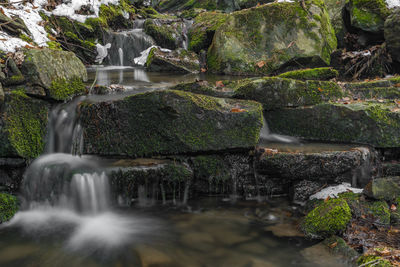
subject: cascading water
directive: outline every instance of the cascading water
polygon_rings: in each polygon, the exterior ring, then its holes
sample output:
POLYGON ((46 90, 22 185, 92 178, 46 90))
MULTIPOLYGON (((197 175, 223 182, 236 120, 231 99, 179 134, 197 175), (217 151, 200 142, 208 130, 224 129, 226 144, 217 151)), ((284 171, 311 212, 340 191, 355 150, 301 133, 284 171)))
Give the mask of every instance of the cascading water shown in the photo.
POLYGON ((263 126, 260 132, 260 141, 263 142, 269 142, 288 143, 299 143, 299 141, 298 139, 294 137, 276 134, 271 133, 270 129, 269 128, 266 120, 263 116, 263 126))

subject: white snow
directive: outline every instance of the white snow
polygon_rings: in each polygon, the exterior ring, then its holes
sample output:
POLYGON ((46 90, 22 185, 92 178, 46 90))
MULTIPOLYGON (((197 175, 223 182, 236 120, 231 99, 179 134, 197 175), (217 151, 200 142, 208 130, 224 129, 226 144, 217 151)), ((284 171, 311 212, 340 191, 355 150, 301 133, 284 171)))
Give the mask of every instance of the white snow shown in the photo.
POLYGON ((400 0, 386 0, 386 2, 388 6, 388 8, 400 7, 400 0))
POLYGON ((315 194, 314 193, 311 197, 310 195, 310 200, 315 199, 325 199, 328 197, 333 198, 337 198, 338 194, 350 191, 354 193, 362 193, 363 189, 351 187, 350 183, 342 183, 342 184, 325 188, 315 194))
POLYGON ((96 44, 97 51, 98 55, 96 57, 95 61, 100 64, 103 62, 104 58, 106 58, 108 54, 108 49, 111 48, 111 44, 109 43, 105 44, 107 45, 96 44))
POLYGON ((0 32, 0 50, 7 52, 15 52, 16 50, 16 48, 23 47, 26 45, 30 45, 28 43, 24 41, 19 38, 14 38, 3 32, 0 32))
POLYGON ((170 50, 165 48, 161 48, 153 45, 140 53, 142 54, 138 57, 134 58, 134 62, 136 65, 143 66, 145 65, 149 54, 152 48, 158 48, 163 52, 168 53, 172 51, 170 50))

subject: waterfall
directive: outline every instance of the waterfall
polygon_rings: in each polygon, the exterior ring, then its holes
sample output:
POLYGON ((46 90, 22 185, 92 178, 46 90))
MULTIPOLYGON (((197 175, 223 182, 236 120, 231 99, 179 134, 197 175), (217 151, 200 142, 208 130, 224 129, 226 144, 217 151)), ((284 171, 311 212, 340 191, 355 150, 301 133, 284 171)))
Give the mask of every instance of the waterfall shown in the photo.
POLYGON ((118 49, 120 64, 120 66, 124 66, 124 53, 122 48, 120 48, 118 49))
POLYGON ((271 133, 266 120, 264 116, 263 118, 263 126, 260 132, 260 141, 274 142, 283 143, 299 143, 299 141, 298 139, 294 137, 276 134, 271 133))

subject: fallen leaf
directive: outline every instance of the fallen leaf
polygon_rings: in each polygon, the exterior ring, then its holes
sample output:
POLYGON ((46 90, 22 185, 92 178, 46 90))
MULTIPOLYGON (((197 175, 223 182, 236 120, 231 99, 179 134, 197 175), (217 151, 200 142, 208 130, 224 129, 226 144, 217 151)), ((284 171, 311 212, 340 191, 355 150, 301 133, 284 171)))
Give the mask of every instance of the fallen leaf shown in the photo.
POLYGON ((318 91, 323 92, 324 90, 319 87, 318 86, 318 91))
POLYGON ((222 81, 217 81, 216 83, 216 87, 224 87, 225 86, 222 81))
POLYGON ((205 68, 201 68, 201 72, 203 73, 207 71, 207 69, 205 68))
POLYGON ((287 47, 288 48, 292 47, 295 43, 295 41, 293 41, 290 43, 289 44, 287 47))
POLYGON ((339 243, 335 242, 329 245, 329 246, 331 249, 337 246, 337 244, 339 243))
POLYGON ((329 195, 325 200, 324 198, 324 202, 326 202, 330 200, 330 199, 329 195))
POLYGON ((396 211, 397 209, 396 205, 394 204, 392 204, 390 209, 393 211, 396 211))
POLYGON ((245 112, 248 110, 237 108, 232 108, 231 111, 233 113, 238 113, 245 112))
POLYGON ((256 64, 259 68, 263 68, 261 67, 265 66, 266 62, 265 64, 265 61, 260 61, 256 64))

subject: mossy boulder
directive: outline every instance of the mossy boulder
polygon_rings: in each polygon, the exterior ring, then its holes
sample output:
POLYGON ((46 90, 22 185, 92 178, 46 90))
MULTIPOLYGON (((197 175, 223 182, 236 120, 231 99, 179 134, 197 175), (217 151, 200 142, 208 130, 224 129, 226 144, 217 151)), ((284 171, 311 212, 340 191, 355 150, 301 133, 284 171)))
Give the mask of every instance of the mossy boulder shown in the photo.
POLYGON ((225 86, 226 82, 225 84, 224 80, 222 83, 224 86, 217 86, 214 84, 212 84, 205 80, 202 80, 193 82, 185 83, 181 83, 176 85, 172 87, 170 87, 170 89, 175 90, 180 90, 197 94, 209 95, 210 96, 216 97, 229 98, 233 97, 234 93, 233 89, 225 86))
POLYGON ((195 8, 202 8, 208 10, 223 10, 229 12, 238 9, 236 1, 228 0, 195 0, 197 1, 189 0, 161 0, 156 7, 159 10, 163 12, 167 11, 169 12, 173 12, 187 10, 195 8))
POLYGON ((394 10, 390 16, 386 19, 384 26, 384 36, 388 50, 393 59, 397 61, 398 62, 400 62, 400 9, 394 9, 394 10))
POLYGON ((160 47, 173 50, 178 48, 182 46, 183 38, 183 30, 185 26, 181 20, 159 20, 147 19, 144 24, 144 29, 145 33, 152 37, 155 41, 157 45, 162 46, 160 47))
POLYGON ((332 68, 328 67, 323 67, 325 68, 304 69, 286 72, 279 75, 277 76, 283 78, 288 78, 300 80, 329 80, 335 78, 337 78, 339 74, 338 71, 332 68))
POLYGON ((365 187, 364 192, 364 193, 370 197, 381 200, 393 201, 400 197, 400 177, 384 177, 382 178, 378 178, 373 180, 365 187))
POLYGON ((259 79, 247 79, 235 82, 233 82, 234 90, 234 98, 254 100, 263 104, 265 110, 270 110, 288 107, 296 107, 316 104, 331 100, 336 100, 342 97, 344 94, 340 86, 333 82, 325 81, 304 81, 275 77, 267 77, 259 79))
POLYGON ((146 70, 154 72, 170 72, 191 73, 195 73, 199 72, 200 68, 200 64, 198 56, 193 52, 188 51, 184 49, 179 49, 172 51, 166 51, 162 49, 156 47, 151 49, 146 62, 146 70))
POLYGON ((352 217, 351 211, 346 201, 342 199, 329 199, 329 200, 320 204, 307 214, 302 223, 302 229, 306 235, 312 238, 325 238, 343 231, 345 230, 352 217))
POLYGON ((83 81, 87 81, 87 72, 85 67, 81 61, 71 52, 48 49, 30 49, 25 51, 25 59, 22 65, 22 71, 28 83, 28 86, 38 86, 43 87, 46 91, 47 97, 57 100, 65 100, 74 96, 75 95, 85 93, 85 88, 83 81))
POLYGON ((165 90, 134 95, 110 102, 91 103, 87 102, 82 103, 79 108, 81 125, 83 129, 83 150, 85 154, 116 155, 124 155, 132 157, 141 157, 151 155, 165 155, 191 153, 197 153, 207 151, 232 150, 246 150, 253 147, 257 144, 262 123, 262 106, 256 102, 216 98, 179 91, 165 90))
POLYGON ((355 261, 359 256, 359 254, 351 247, 347 244, 345 240, 344 240, 340 237, 336 236, 332 236, 324 240, 323 243, 325 245, 330 249, 330 251, 337 255, 343 256, 346 260, 346 261, 350 263, 355 261))
POLYGON ((327 10, 329 14, 332 26, 334 28, 338 43, 339 48, 340 47, 344 47, 345 45, 345 35, 347 31, 345 23, 343 18, 346 1, 347 0, 324 0, 326 7, 327 10))
POLYGON ((228 16, 227 14, 219 12, 203 12, 194 19, 194 23, 190 29, 188 34, 189 38, 189 49, 197 53, 198 53, 202 50, 207 50, 211 44, 216 30, 224 23, 228 16))
POLYGON ((391 78, 378 80, 374 81, 360 82, 345 83, 344 88, 352 94, 359 99, 376 99, 389 100, 396 99, 400 98, 400 88, 399 86, 400 82, 400 78, 396 76, 391 78))
POLYGON ((266 4, 254 8, 238 11, 229 15, 226 20, 216 31, 212 44, 209 49, 207 58, 208 68, 211 72, 241 75, 254 75, 269 74, 278 70, 282 70, 289 66, 311 66, 323 66, 330 63, 330 55, 337 45, 336 37, 323 2, 316 0, 306 0, 303 8, 298 2, 286 2, 266 4))
POLYGON ((393 104, 383 104, 360 102, 346 104, 326 103, 308 107, 294 108, 290 108, 267 112, 265 116, 271 131, 275 133, 300 137, 311 140, 330 141, 349 143, 361 143, 383 148, 386 147, 398 147, 400 144, 400 113, 393 104))
POLYGON ((21 157, 31 159, 36 157, 43 153, 49 109, 49 104, 43 101, 34 99, 27 96, 22 90, 13 91, 5 96, 5 104, 2 105, 0 135, 0 157, 21 157))
POLYGON ((373 267, 391 267, 392 265, 389 260, 385 259, 384 258, 380 256, 368 255, 362 255, 364 256, 360 256, 357 260, 357 264, 358 266, 373 267))
POLYGON ((350 17, 350 22, 352 27, 368 32, 373 33, 383 33, 384 25, 386 18, 390 15, 390 11, 387 6, 386 2, 383 0, 347 0, 346 9, 348 10, 350 17))
POLYGON ((16 197, 12 195, 4 193, 0 193, 0 224, 7 221, 11 219, 18 210, 18 202, 16 197))

